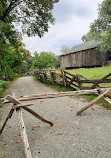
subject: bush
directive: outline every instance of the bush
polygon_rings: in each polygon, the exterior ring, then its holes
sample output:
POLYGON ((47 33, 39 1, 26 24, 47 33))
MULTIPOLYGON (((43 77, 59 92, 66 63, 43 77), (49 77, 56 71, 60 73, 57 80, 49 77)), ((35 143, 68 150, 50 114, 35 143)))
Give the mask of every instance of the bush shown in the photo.
POLYGON ((2 96, 3 91, 7 88, 7 87, 9 83, 10 82, 0 80, 0 99, 2 96))

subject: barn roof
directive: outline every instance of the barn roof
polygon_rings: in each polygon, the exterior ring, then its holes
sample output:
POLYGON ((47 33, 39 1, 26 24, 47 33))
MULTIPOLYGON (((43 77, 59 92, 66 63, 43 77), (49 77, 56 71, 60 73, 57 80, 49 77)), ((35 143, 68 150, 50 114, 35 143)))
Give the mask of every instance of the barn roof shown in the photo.
POLYGON ((97 41, 89 41, 84 43, 83 43, 79 45, 72 47, 66 54, 60 55, 63 56, 69 54, 74 53, 85 50, 93 48, 95 48, 103 42, 97 41))

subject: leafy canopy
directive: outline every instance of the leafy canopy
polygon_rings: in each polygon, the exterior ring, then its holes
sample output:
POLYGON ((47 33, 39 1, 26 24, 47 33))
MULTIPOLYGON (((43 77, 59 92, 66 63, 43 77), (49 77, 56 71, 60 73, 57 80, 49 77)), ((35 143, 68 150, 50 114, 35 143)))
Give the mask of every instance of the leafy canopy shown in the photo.
POLYGON ((98 17, 90 26, 90 30, 87 34, 82 36, 82 40, 84 41, 88 41, 94 39, 94 40, 103 41, 103 43, 100 47, 100 50, 104 51, 111 50, 111 0, 104 0, 99 6, 98 13, 98 17))
POLYGON ((1 21, 7 21, 7 17, 10 15, 12 17, 11 21, 19 23, 21 25, 23 33, 29 35, 27 36, 32 36, 38 34, 40 37, 43 36, 44 32, 47 32, 49 27, 49 23, 54 23, 54 19, 51 11, 52 11, 53 8, 55 3, 56 3, 60 0, 0 0, 0 2, 3 7, 2 12, 0 18, 1 21))
POLYGON ((29 68, 27 64, 27 60, 29 60, 31 56, 29 52, 25 49, 25 45, 21 42, 19 42, 19 46, 17 51, 14 47, 13 47, 6 43, 2 44, 2 47, 0 47, 0 76, 1 80, 4 76, 8 76, 6 77, 11 80, 18 74, 19 75, 26 72, 27 70, 28 72, 28 68, 29 68))
POLYGON ((56 56, 54 56, 56 55, 51 52, 41 52, 39 55, 36 51, 34 54, 34 57, 32 59, 32 69, 38 69, 36 68, 40 69, 47 68, 59 67, 60 65, 60 61, 58 57, 56 56))
POLYGON ((32 36, 37 34, 40 37, 42 37, 44 33, 48 31, 49 25, 50 23, 54 24, 54 18, 52 14, 52 10, 54 6, 55 3, 59 1, 60 0, 0 0, 0 78, 1 78, 5 75, 7 75, 9 79, 13 79, 15 74, 16 73, 20 74, 30 68, 28 65, 27 63, 31 63, 29 65, 31 65, 32 61, 30 55, 30 53, 25 49, 23 44, 19 42, 18 42, 21 38, 21 34, 18 33, 15 29, 13 24, 16 23, 20 25, 23 33, 29 35, 27 36, 32 36))
POLYGON ((0 45, 5 44, 9 44, 9 46, 12 45, 16 47, 17 47, 18 43, 17 40, 16 30, 15 32, 14 25, 12 23, 13 17, 9 15, 8 14, 4 20, 2 20, 2 17, 7 7, 7 5, 2 3, 0 3, 0 45))

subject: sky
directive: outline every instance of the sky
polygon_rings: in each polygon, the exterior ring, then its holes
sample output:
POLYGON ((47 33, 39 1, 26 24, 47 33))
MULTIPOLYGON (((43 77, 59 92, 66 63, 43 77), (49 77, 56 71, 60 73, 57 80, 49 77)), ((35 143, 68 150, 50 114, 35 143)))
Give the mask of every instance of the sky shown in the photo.
POLYGON ((50 25, 49 31, 47 33, 46 32, 42 38, 39 38, 37 35, 33 37, 30 37, 24 36, 23 39, 24 44, 25 42, 26 48, 31 52, 32 56, 35 51, 36 51, 39 53, 43 51, 49 52, 50 51, 57 55, 60 55, 61 53, 60 49, 65 45, 66 46, 69 48, 73 48, 72 47, 82 43, 81 37, 86 34, 87 34, 90 28, 90 24, 97 18, 98 8, 98 4, 99 4, 104 0, 60 0, 59 3, 56 3, 52 12, 55 19, 55 25, 50 25))

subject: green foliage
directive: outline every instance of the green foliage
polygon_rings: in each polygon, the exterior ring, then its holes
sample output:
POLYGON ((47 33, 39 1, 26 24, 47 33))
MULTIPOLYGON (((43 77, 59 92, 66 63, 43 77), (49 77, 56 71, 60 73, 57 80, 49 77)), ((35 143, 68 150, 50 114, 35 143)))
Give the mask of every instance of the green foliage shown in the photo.
POLYGON ((3 92, 5 88, 6 90, 8 83, 9 85, 9 82, 0 80, 0 97, 1 99, 2 95, 3 92))
POLYGON ((47 53, 49 52, 41 52, 39 55, 36 51, 34 54, 34 57, 32 59, 32 69, 35 69, 39 68, 37 69, 50 68, 57 67, 58 66, 59 68, 60 64, 60 59, 51 52, 47 53))
POLYGON ((111 0, 104 0, 99 7, 98 17, 90 26, 90 31, 86 34, 88 35, 84 35, 82 38, 83 41, 88 41, 93 39, 99 41, 103 41, 103 42, 99 49, 102 51, 104 51, 111 50, 111 0))
MULTIPOLYGON (((54 23, 54 19, 52 15, 52 10, 54 6, 55 3, 59 1, 60 0, 44 0, 40 1, 32 0, 28 1, 24 0, 0 0, 0 78, 7 78, 11 80, 17 75, 27 72, 29 68, 30 70, 31 64, 32 62, 30 53, 26 50, 24 44, 20 42, 18 42, 21 38, 21 34, 16 31, 13 24, 14 22, 19 24, 22 28, 23 33, 29 35, 27 36, 32 36, 37 34, 39 37, 43 36, 44 32, 47 32, 49 27, 49 23, 54 23)), ((50 66, 50 61, 48 66, 50 66)), ((44 67, 43 64, 42 67, 44 67)))
POLYGON ((44 32, 47 32, 49 27, 49 23, 54 23, 54 19, 51 11, 52 11, 53 8, 55 3, 56 3, 60 0, 28 0, 30 1, 22 0, 4 0, 6 1, 0 0, 0 3, 2 7, 2 11, 0 13, 0 20, 2 21, 6 21, 8 16, 11 16, 12 18, 11 20, 14 22, 20 23, 21 24, 23 33, 29 35, 27 36, 32 36, 38 34, 40 37, 43 36, 44 32))
POLYGON ((13 18, 14 17, 8 14, 4 20, 2 20, 2 17, 4 13, 7 8, 7 6, 4 2, 3 0, 1 3, 0 1, 0 45, 2 45, 3 43, 4 47, 6 47, 12 45, 15 47, 19 46, 18 45, 16 31, 14 29, 14 25, 12 24, 13 18))
POLYGON ((10 47, 14 47, 15 50, 17 50, 18 46, 17 36, 16 35, 16 30, 15 32, 14 27, 12 23, 13 17, 14 16, 7 15, 7 16, 3 21, 1 18, 3 15, 7 7, 7 5, 3 2, 1 3, 0 4, 0 78, 3 78, 7 76, 9 79, 13 79, 14 77, 14 73, 12 69, 13 67, 13 63, 15 62, 14 58, 15 58, 14 54, 12 52, 12 48, 10 47))
POLYGON ((55 68, 59 68, 60 66, 60 56, 56 56, 55 59, 55 68))
POLYGON ((0 78, 2 78, 6 77, 10 80, 15 79, 13 78, 17 76, 17 74, 19 75, 26 72, 27 71, 28 71, 27 61, 30 57, 31 56, 29 52, 26 50, 25 50, 24 46, 20 45, 18 49, 19 50, 14 49, 14 47, 9 47, 9 45, 7 44, 2 44, 2 46, 4 47, 0 48, 0 78))

